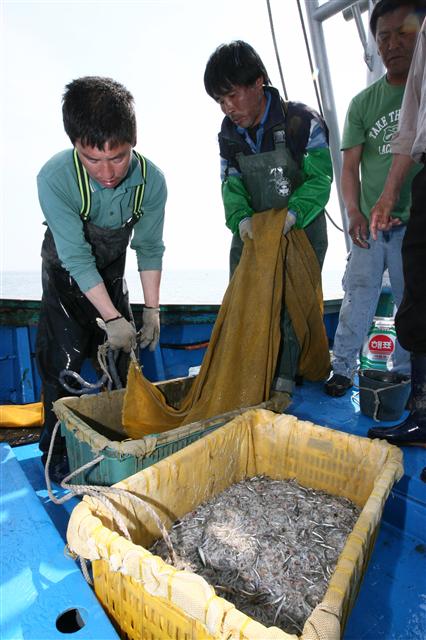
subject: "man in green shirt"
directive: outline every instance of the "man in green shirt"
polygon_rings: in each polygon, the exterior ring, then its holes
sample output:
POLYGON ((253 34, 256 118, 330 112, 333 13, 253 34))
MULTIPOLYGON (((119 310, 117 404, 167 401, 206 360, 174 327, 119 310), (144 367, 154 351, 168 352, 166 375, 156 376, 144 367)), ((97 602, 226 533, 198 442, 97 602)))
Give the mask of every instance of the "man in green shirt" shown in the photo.
MULTIPOLYGON (((359 352, 373 319, 381 289, 383 274, 387 268, 396 306, 401 303, 404 286, 401 253, 401 248, 410 209, 410 186, 416 170, 411 172, 404 184, 392 215, 402 223, 388 231, 380 232, 376 240, 370 237, 369 228, 370 210, 380 195, 391 163, 391 141, 397 130, 400 110, 409 69, 426 4, 424 0, 380 0, 375 6, 370 19, 370 26, 387 72, 383 77, 353 98, 347 113, 342 142, 343 155, 342 192, 349 219, 349 232, 353 243, 343 281, 345 291, 334 341, 332 363, 333 373, 325 385, 325 392, 332 396, 341 396, 352 387, 359 352)), ((409 355, 397 342, 393 364, 394 370, 403 373, 410 372, 409 355)))
MULTIPOLYGON (((154 351, 159 339, 159 293, 164 245, 162 240, 165 205, 167 194, 164 176, 154 164, 134 151, 136 140, 136 121, 132 96, 126 88, 109 78, 84 77, 67 84, 63 99, 63 118, 65 130, 74 148, 57 153, 42 168, 37 178, 39 198, 47 226, 42 248, 42 275, 43 293, 36 348, 37 362, 42 381, 45 421, 40 440, 42 460, 45 465, 55 420, 51 403, 68 393, 60 382, 69 371, 79 373, 84 359, 96 357, 97 349, 106 337, 116 357, 117 371, 124 385, 126 378, 129 351, 136 346, 136 330, 131 311, 124 275, 127 246, 131 239, 131 247, 136 250, 138 266, 145 301, 140 338, 140 345, 154 351)), ((50 475, 53 480, 59 480, 67 471, 66 451, 61 438, 57 437, 54 444, 50 475)))

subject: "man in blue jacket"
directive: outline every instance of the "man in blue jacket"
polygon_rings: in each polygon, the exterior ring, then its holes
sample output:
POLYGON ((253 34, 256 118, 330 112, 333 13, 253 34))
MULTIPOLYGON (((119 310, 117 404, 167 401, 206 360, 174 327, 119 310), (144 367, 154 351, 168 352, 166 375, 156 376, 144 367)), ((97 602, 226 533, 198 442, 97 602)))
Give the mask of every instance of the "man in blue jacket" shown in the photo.
MULTIPOLYGON (((304 230, 315 252, 318 262, 322 266, 327 247, 327 234, 324 208, 329 198, 332 179, 332 166, 328 143, 328 133, 325 123, 318 114, 305 105, 297 102, 284 102, 276 89, 271 86, 268 74, 257 52, 246 42, 236 41, 218 47, 208 60, 204 77, 206 91, 219 105, 225 115, 219 135, 221 165, 222 193, 225 211, 226 224, 233 234, 230 255, 230 269, 232 274, 239 262, 244 242, 250 241, 253 237, 252 214, 273 208, 289 208, 283 232, 288 235, 293 227, 304 230)), ((284 295, 281 322, 281 346, 273 386, 273 396, 278 409, 288 403, 288 397, 292 394, 298 369, 300 349, 292 324, 286 309, 284 295)))

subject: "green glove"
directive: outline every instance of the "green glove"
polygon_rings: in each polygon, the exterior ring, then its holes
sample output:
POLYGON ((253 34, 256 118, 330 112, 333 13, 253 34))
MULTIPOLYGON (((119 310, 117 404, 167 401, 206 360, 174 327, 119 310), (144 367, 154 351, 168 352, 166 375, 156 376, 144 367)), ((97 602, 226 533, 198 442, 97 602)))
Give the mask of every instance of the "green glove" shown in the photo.
POLYGON ((136 329, 130 322, 123 317, 118 317, 105 322, 105 330, 107 334, 107 339, 111 349, 116 350, 121 349, 127 353, 129 353, 132 349, 136 348, 136 329))
POLYGON ((139 333, 139 339, 141 349, 148 347, 150 351, 154 351, 158 343, 160 334, 160 309, 158 308, 145 307, 143 311, 142 323, 142 327, 139 333))

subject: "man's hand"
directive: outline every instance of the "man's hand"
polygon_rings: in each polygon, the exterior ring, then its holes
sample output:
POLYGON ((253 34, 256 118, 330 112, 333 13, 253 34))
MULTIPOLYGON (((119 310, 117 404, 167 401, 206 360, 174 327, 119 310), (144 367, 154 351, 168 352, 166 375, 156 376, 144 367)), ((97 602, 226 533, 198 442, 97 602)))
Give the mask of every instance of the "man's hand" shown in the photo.
POLYGON ((252 239, 253 239, 252 219, 249 217, 242 219, 239 225, 239 231, 240 239, 244 242, 247 238, 252 239))
POLYGON ((283 231, 283 235, 287 235, 287 234, 291 229, 294 225, 296 221, 296 215, 293 211, 289 210, 288 210, 285 222, 283 231))
POLYGON ((370 215, 370 230, 373 238, 377 240, 377 231, 384 231, 388 230, 392 227, 401 224, 400 219, 391 217, 391 213, 394 209, 398 201, 403 183, 410 169, 414 164, 414 160, 408 155, 398 153, 393 155, 392 162, 381 196, 373 208, 370 215))
POLYGON ((369 248, 368 237, 369 237, 368 224, 366 219, 364 215, 359 211, 357 212, 352 212, 349 216, 349 234, 354 244, 362 248, 367 249, 369 248))
POLYGON ((159 307, 155 308, 145 307, 143 311, 143 319, 142 317, 143 324, 139 334, 139 339, 141 349, 148 347, 150 351, 154 351, 158 343, 160 334, 160 311, 159 307))
POLYGON ((136 347, 136 329, 132 324, 123 317, 119 317, 105 322, 104 324, 107 335, 107 339, 111 349, 116 350, 121 349, 125 352, 128 353, 136 347))
POLYGON ((378 231, 387 231, 393 226, 400 225, 402 221, 398 218, 394 218, 390 215, 395 205, 394 199, 383 194, 376 203, 371 211, 370 218, 370 229, 372 237, 376 240, 378 231))

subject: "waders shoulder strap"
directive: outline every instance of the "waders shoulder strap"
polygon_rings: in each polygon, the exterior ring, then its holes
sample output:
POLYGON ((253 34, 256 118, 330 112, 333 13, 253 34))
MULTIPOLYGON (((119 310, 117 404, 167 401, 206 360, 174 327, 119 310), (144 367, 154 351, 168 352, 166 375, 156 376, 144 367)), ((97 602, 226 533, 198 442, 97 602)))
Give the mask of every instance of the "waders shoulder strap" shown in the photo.
POLYGON ((136 187, 135 191, 133 209, 133 215, 138 219, 143 215, 142 206, 145 188, 146 180, 146 159, 134 149, 134 153, 138 160, 140 164, 143 182, 136 187))
POLYGON ((74 149, 73 156, 77 176, 77 180, 80 192, 81 198, 81 203, 80 216, 83 220, 87 220, 89 216, 90 212, 91 204, 91 194, 90 190, 88 173, 81 162, 76 149, 74 149))

